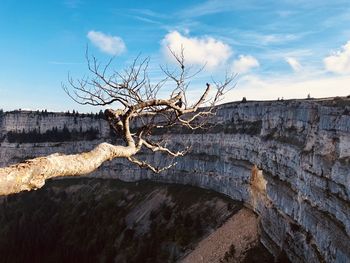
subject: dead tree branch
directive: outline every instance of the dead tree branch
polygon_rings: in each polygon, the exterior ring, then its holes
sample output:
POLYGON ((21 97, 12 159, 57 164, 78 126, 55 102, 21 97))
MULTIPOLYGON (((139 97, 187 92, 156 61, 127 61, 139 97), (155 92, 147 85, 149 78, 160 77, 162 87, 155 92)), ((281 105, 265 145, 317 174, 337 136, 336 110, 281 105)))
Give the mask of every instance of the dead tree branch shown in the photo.
POLYGON ((186 68, 183 48, 179 54, 171 51, 178 65, 177 69, 171 70, 167 67, 161 68, 166 77, 158 83, 152 83, 148 77, 149 58, 143 59, 137 57, 130 66, 121 72, 111 71, 112 59, 103 67, 95 57, 91 57, 86 53, 89 75, 80 79, 75 79, 68 75, 68 85, 63 85, 64 91, 76 102, 83 105, 104 106, 112 107, 105 110, 105 116, 113 131, 124 140, 125 145, 114 145, 103 142, 90 152, 68 155, 55 154, 30 160, 20 164, 14 165, 0 169, 0 196, 21 191, 40 188, 44 184, 46 179, 61 176, 74 176, 87 174, 97 169, 103 162, 117 158, 126 158, 131 162, 143 168, 147 168, 156 173, 172 168, 176 163, 172 163, 163 167, 159 167, 136 158, 136 154, 143 148, 173 157, 183 156, 189 151, 189 147, 182 149, 171 149, 167 147, 169 138, 163 137, 157 141, 153 141, 156 137, 152 135, 158 130, 170 129, 178 126, 193 130, 206 127, 209 117, 215 114, 215 105, 219 103, 226 91, 233 87, 234 75, 226 77, 223 82, 213 82, 213 86, 207 82, 201 95, 191 104, 188 95, 189 80, 200 72, 202 68, 192 73, 191 68, 186 68), (168 91, 170 95, 166 98, 159 98, 158 93, 163 87, 168 87, 173 83, 173 88, 168 91))

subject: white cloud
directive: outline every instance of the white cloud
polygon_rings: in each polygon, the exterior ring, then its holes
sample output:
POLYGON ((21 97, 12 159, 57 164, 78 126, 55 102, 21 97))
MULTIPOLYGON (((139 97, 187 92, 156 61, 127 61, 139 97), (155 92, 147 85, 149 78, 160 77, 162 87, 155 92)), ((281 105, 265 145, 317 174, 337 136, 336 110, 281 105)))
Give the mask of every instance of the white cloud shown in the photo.
POLYGON ((238 101, 245 97, 249 100, 275 100, 278 98, 290 99, 297 98, 301 99, 306 98, 308 94, 315 98, 342 96, 349 96, 349 90, 350 76, 334 76, 330 77, 322 76, 314 76, 310 78, 298 77, 300 76, 292 74, 278 77, 274 76, 268 77, 264 77, 256 75, 247 75, 239 79, 236 88, 229 92, 225 96, 225 102, 238 101))
POLYGON ((87 35, 88 39, 97 47, 103 52, 104 52, 111 55, 119 55, 125 51, 126 47, 124 42, 120 37, 116 36, 107 35, 101 32, 95 31, 89 31, 87 35))
POLYGON ((348 41, 343 47, 342 45, 342 49, 335 52, 331 55, 325 58, 324 60, 324 64, 326 69, 331 72, 342 74, 350 74, 350 41, 348 41))
POLYGON ((257 59, 250 55, 240 55, 238 59, 233 62, 232 68, 233 72, 244 74, 242 73, 246 73, 255 67, 259 67, 260 64, 259 63, 257 59))
POLYGON ((296 58, 292 57, 286 57, 285 59, 286 61, 295 72, 299 72, 302 68, 301 64, 299 62, 296 58))
POLYGON ((173 58, 169 50, 169 48, 179 55, 182 46, 184 49, 184 53, 185 61, 191 64, 202 65, 206 64, 206 68, 212 69, 219 66, 224 64, 231 55, 232 51, 230 46, 214 38, 205 36, 200 38, 196 37, 189 37, 182 35, 177 31, 172 31, 167 34, 162 41, 162 49, 165 54, 169 59, 173 59, 173 58))

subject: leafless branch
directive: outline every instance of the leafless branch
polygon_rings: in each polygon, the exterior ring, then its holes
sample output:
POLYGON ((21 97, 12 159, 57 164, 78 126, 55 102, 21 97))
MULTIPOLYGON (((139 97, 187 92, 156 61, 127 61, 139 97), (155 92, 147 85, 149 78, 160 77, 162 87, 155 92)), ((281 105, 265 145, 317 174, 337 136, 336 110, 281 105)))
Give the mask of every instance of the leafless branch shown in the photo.
MULTIPOLYGON (((184 49, 182 46, 179 53, 169 49, 177 64, 177 68, 171 69, 167 66, 160 66, 165 78, 155 84, 150 81, 148 74, 150 58, 141 59, 139 55, 124 71, 119 72, 110 70, 113 58, 103 65, 94 57, 90 56, 87 48, 86 55, 88 69, 91 75, 75 81, 69 74, 68 81, 70 88, 63 84, 64 91, 76 102, 84 105, 105 106, 116 103, 123 108, 117 110, 109 109, 105 110, 105 116, 113 130, 119 135, 123 137, 128 147, 144 147, 154 152, 158 152, 175 157, 182 156, 188 152, 188 148, 181 151, 174 151, 166 146, 167 139, 163 139, 155 143, 151 139, 155 132, 161 129, 165 130, 180 126, 193 130, 207 127, 210 117, 215 115, 215 105, 220 102, 224 94, 233 87, 234 75, 227 75, 222 83, 212 80, 212 86, 207 82, 203 92, 196 101, 190 106, 187 96, 190 80, 202 71, 204 66, 193 72, 192 68, 185 65, 184 49), (160 90, 174 82, 174 87, 170 90, 168 99, 161 99, 157 97, 160 90)), ((128 158, 132 162, 142 167, 146 167, 155 172, 165 170, 139 160, 133 156, 128 158)))
POLYGON ((104 65, 86 51, 86 56, 89 75, 79 79, 74 79, 69 73, 68 78, 68 84, 61 84, 64 91, 76 102, 83 105, 102 106, 112 107, 105 110, 105 116, 111 127, 124 141, 126 145, 115 145, 103 142, 90 151, 81 153, 67 155, 63 154, 54 154, 44 157, 40 157, 0 169, 0 195, 6 195, 22 191, 40 188, 45 184, 45 180, 56 177, 85 175, 97 169, 106 161, 116 158, 126 158, 131 162, 143 168, 147 168, 156 173, 161 172, 174 166, 176 162, 160 167, 138 159, 137 154, 143 149, 162 154, 175 158, 184 155, 189 151, 189 147, 179 151, 168 146, 168 141, 172 139, 166 134, 167 129, 184 128, 190 131, 208 127, 209 117, 215 114, 215 105, 220 102, 225 92, 234 87, 233 82, 236 75, 227 75, 223 82, 212 81, 212 86, 208 83, 203 87, 203 91, 195 102, 190 105, 187 96, 190 81, 201 69, 192 73, 192 68, 185 66, 184 47, 178 54, 171 50, 179 69, 172 70, 167 67, 161 68, 165 75, 164 79, 157 83, 152 83, 148 75, 149 58, 141 59, 139 55, 125 70, 120 72, 111 70, 113 58, 104 65), (173 88, 168 91, 170 95, 165 98, 159 98, 158 93, 164 87, 168 88, 169 84, 173 84, 173 88))
POLYGON ((138 165, 139 167, 144 168, 145 168, 149 169, 155 173, 159 173, 172 167, 176 165, 177 163, 175 162, 161 168, 157 167, 154 166, 144 161, 141 161, 139 160, 135 157, 128 157, 127 159, 131 162, 138 165))

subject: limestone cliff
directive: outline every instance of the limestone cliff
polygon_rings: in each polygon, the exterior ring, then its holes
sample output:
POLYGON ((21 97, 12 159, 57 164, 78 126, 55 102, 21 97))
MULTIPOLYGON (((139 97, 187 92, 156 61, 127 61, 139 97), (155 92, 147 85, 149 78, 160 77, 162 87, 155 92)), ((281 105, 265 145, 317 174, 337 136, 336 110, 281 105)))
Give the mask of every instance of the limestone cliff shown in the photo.
MULTIPOLYGON (((337 98, 323 100, 302 100, 231 103, 220 106, 213 122, 217 125, 209 131, 193 133, 185 131, 177 131, 172 134, 173 147, 177 147, 186 144, 192 144, 192 150, 187 156, 178 160, 178 165, 165 173, 157 175, 129 164, 124 160, 118 159, 108 163, 91 176, 100 176, 131 181, 148 178, 154 180, 194 185, 214 190, 226 194, 234 199, 243 201, 260 215, 261 240, 268 249, 277 256, 284 250, 292 262, 350 262, 350 98, 337 98)), ((73 116, 56 117, 54 113, 43 126, 38 118, 30 118, 28 114, 18 113, 14 116, 6 112, 0 119, 1 143, 0 162, 2 166, 30 157, 56 152, 74 152, 90 149, 99 142, 109 136, 108 126, 100 119, 84 119, 80 117, 75 121, 87 126, 101 127, 97 140, 85 141, 37 143, 8 143, 5 132, 16 127, 20 130, 28 126, 53 127, 57 121, 70 128, 74 123, 73 116)), ((166 161, 159 156, 145 152, 142 157, 156 163, 162 163, 166 161)))

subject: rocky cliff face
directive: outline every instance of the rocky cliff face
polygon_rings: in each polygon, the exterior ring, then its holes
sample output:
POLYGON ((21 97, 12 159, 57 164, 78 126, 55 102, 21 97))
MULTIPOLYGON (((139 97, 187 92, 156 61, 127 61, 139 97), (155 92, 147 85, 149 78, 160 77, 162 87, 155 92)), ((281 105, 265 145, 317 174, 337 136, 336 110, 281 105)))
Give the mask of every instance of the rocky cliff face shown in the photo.
MULTIPOLYGON (((192 150, 186 157, 179 159, 175 168, 159 175, 138 168, 120 159, 108 163, 91 176, 100 176, 131 181, 148 178, 157 181, 189 184, 211 189, 226 194, 234 199, 243 201, 261 216, 261 241, 276 257, 284 251, 292 262, 350 262, 350 98, 338 98, 326 100, 300 100, 264 102, 232 103, 220 106, 215 120, 216 126, 208 132, 198 133, 177 132, 172 135, 173 147, 180 147, 187 144, 192 144, 192 150)), ((56 152, 75 152, 89 149, 109 135, 108 126, 101 120, 87 121, 87 125, 98 125, 94 122, 101 123, 101 135, 97 140, 69 142, 30 144, 18 144, 8 143, 5 138, 1 145, 0 156, 0 165, 13 163, 24 158, 56 152)), ((31 122, 34 128, 36 123, 28 120, 28 116, 20 114, 9 124, 7 113, 0 120, 2 137, 7 128, 16 126, 16 121, 23 123, 31 122)), ((167 161, 160 156, 146 153, 141 156, 151 162, 161 164, 167 161)), ((68 128, 72 117, 67 115, 62 121, 68 128)), ((48 122, 56 122, 55 115, 48 122)))
POLYGON ((90 150, 94 146, 98 143, 107 138, 110 140, 110 131, 108 123, 99 115, 92 115, 90 114, 84 115, 61 113, 33 112, 26 111, 16 111, 0 114, 0 166, 4 166, 18 162, 26 159, 45 155, 56 152, 67 153, 72 153, 90 150))

